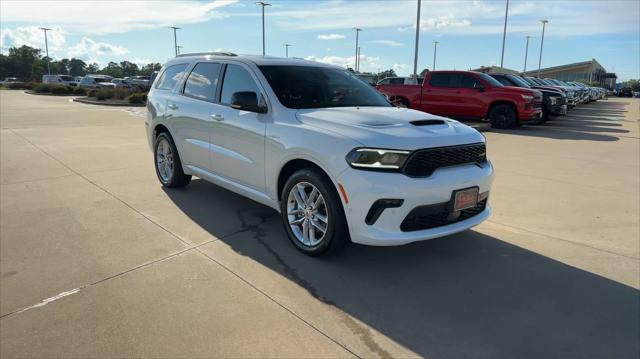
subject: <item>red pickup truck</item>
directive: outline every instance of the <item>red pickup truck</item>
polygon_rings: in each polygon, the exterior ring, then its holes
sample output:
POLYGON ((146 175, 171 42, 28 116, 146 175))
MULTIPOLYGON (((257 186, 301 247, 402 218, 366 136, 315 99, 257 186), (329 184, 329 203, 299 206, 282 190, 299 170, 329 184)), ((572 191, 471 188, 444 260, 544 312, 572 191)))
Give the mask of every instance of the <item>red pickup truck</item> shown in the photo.
POLYGON ((468 71, 431 71, 426 73, 423 84, 381 84, 377 85, 377 89, 388 97, 390 101, 398 106, 406 107, 442 116, 464 120, 471 120, 488 119, 494 128, 510 128, 523 123, 539 123, 542 116, 542 95, 540 91, 530 89, 505 86, 493 78, 483 73, 468 71))

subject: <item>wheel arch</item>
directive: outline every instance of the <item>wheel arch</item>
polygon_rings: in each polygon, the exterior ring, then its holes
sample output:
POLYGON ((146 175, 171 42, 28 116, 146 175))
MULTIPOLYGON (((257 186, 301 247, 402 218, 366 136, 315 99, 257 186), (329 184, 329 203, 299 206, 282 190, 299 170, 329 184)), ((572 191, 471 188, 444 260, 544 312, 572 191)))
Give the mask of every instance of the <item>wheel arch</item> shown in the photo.
POLYGON ((496 106, 501 105, 506 105, 511 106, 514 110, 516 114, 516 118, 519 119, 519 117, 518 106, 512 101, 508 100, 504 100, 500 99, 502 100, 496 100, 490 103, 486 114, 486 118, 489 118, 489 116, 491 112, 496 106))

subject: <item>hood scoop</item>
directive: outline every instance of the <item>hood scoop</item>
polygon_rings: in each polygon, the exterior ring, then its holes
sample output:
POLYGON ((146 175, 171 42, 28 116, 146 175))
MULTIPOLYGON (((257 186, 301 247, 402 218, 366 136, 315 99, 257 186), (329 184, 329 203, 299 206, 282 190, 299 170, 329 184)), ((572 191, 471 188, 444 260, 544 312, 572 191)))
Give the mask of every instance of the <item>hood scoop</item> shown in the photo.
POLYGON ((447 123, 443 120, 437 119, 428 119, 424 120, 420 120, 412 121, 410 123, 414 125, 415 126, 424 126, 439 125, 443 125, 447 123))

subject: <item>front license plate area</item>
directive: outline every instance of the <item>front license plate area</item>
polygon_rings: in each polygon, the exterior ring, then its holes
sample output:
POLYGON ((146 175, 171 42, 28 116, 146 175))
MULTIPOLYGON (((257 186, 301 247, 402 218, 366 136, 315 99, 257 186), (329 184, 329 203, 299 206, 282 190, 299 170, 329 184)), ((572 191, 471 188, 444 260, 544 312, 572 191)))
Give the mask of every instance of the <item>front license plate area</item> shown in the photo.
POLYGON ((465 189, 457 190, 453 192, 452 204, 452 210, 455 212, 474 207, 477 205, 478 201, 479 187, 473 187, 465 189))

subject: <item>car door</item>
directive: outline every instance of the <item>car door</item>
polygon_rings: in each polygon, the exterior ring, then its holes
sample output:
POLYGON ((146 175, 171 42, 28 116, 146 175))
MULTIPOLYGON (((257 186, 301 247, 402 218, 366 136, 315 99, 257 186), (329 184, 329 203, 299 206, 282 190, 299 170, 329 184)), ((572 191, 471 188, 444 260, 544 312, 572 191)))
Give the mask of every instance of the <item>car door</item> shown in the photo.
POLYGON ((252 70, 247 65, 236 63, 229 63, 225 66, 221 87, 219 103, 214 105, 210 115, 213 119, 212 141, 212 165, 215 173, 240 184, 261 192, 265 193, 264 153, 266 122, 269 115, 235 109, 230 106, 232 95, 237 92, 255 92, 259 99, 264 99, 262 88, 252 70))
POLYGON ((174 94, 167 99, 167 111, 172 115, 170 119, 174 137, 178 139, 181 159, 184 165, 196 167, 209 172, 213 170, 211 163, 211 133, 213 125, 210 114, 214 105, 222 65, 217 62, 197 62, 191 69, 183 82, 179 82, 178 87, 174 94))
POLYGON ((486 115, 485 111, 486 107, 483 100, 484 85, 477 78, 472 75, 464 73, 460 73, 456 75, 458 78, 456 82, 457 84, 455 95, 457 112, 456 116, 463 118, 481 118, 486 115))
POLYGON ((457 112, 455 100, 455 93, 456 89, 454 87, 455 73, 438 72, 430 74, 428 82, 428 86, 424 87, 422 95, 422 102, 421 110, 434 114, 444 116, 454 117, 457 112))

